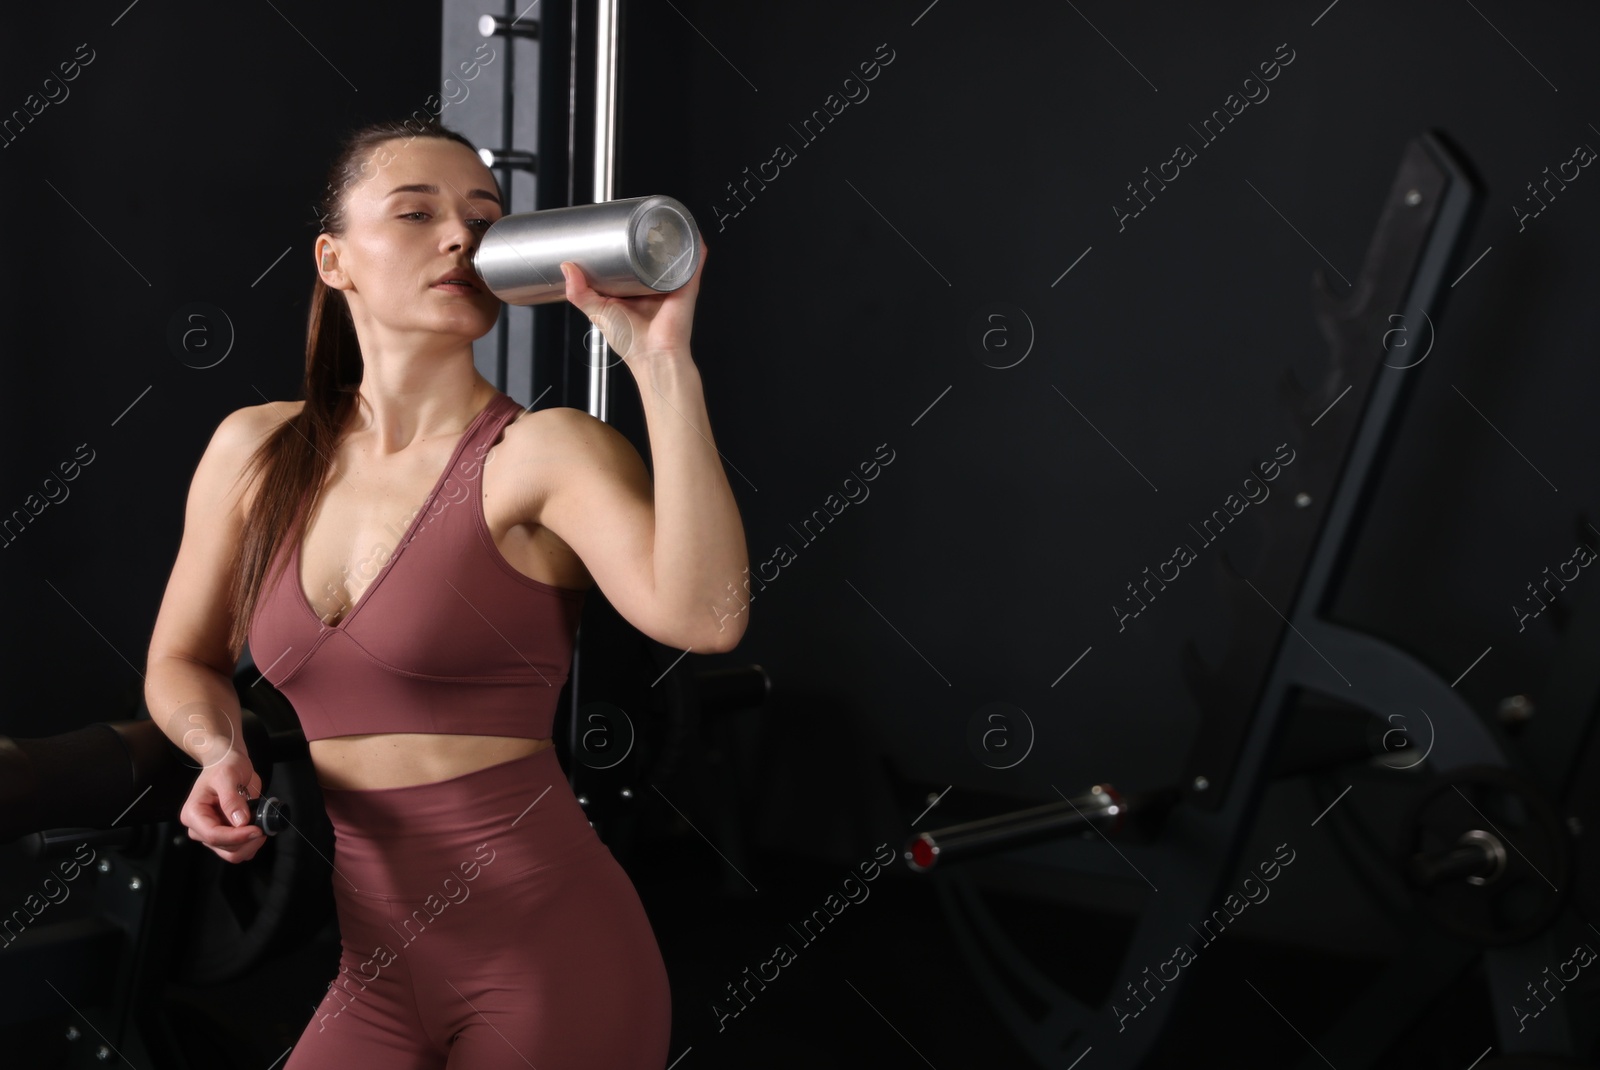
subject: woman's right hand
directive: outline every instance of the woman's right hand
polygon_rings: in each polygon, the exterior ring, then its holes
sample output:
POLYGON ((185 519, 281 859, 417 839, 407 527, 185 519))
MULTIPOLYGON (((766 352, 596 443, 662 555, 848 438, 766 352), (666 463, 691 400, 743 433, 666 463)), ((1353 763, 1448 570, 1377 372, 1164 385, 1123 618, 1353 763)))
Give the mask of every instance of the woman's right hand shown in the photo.
POLYGON ((253 858, 267 840, 263 831, 251 822, 252 801, 261 794, 261 783, 246 755, 234 752, 202 769, 180 814, 180 819, 187 828, 189 837, 206 845, 227 862, 239 863, 253 858), (245 796, 238 793, 241 785, 247 790, 245 796))

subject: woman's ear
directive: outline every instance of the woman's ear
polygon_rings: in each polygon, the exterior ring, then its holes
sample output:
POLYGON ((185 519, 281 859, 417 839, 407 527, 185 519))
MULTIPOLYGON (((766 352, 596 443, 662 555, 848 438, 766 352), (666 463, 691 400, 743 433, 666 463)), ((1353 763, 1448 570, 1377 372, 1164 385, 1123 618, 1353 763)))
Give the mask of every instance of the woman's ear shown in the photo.
POLYGON ((322 271, 332 270, 336 263, 335 251, 331 237, 325 233, 320 234, 316 252, 317 262, 322 271))

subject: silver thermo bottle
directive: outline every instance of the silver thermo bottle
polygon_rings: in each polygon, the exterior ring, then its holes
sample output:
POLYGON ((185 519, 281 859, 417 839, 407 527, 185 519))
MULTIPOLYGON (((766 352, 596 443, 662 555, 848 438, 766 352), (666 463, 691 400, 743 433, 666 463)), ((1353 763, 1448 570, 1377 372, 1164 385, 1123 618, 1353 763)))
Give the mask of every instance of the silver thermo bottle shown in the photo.
POLYGON ((673 292, 692 278, 701 257, 701 237, 689 209, 671 197, 657 195, 508 215, 494 222, 484 234, 471 263, 490 291, 508 305, 532 305, 565 300, 565 282, 558 265, 569 260, 582 268, 594 290, 609 296, 624 297, 673 292))

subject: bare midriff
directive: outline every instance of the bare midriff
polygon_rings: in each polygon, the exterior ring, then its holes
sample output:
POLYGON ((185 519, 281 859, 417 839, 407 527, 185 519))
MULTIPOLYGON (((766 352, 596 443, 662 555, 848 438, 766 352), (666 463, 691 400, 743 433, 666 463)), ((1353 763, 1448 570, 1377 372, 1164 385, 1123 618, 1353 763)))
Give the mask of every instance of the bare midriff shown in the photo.
POLYGON ((357 790, 403 787, 443 780, 537 753, 553 745, 553 740, 498 736, 407 733, 378 733, 324 738, 309 742, 309 750, 319 783, 326 788, 357 790))

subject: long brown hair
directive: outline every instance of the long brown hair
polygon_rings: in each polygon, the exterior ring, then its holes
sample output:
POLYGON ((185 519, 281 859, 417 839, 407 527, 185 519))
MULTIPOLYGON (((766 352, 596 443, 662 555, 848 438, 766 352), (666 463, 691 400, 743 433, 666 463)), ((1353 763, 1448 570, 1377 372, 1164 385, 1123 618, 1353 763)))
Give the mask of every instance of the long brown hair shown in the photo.
MULTIPOLYGON (((302 411, 282 424, 253 452, 242 474, 247 483, 259 471, 262 483, 245 518, 229 601, 231 622, 228 640, 231 657, 236 661, 243 649, 261 590, 274 555, 287 539, 299 537, 303 523, 295 520, 313 515, 339 437, 357 405, 363 362, 345 294, 327 285, 319 275, 314 279, 308 318, 302 411)), ((328 181, 316 209, 318 232, 342 237, 346 229, 345 202, 350 188, 366 176, 370 157, 384 141, 422 137, 456 140, 476 154, 477 148, 468 138, 438 123, 436 119, 379 121, 347 132, 328 173, 328 181)))

